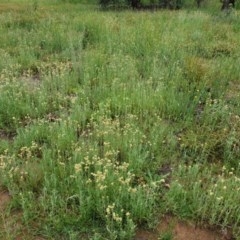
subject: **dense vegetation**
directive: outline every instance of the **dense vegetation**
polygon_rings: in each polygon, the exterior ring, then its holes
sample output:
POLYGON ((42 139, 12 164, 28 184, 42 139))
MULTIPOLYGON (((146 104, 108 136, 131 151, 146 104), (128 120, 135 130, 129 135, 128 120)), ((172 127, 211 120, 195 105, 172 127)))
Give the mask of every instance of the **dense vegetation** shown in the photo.
POLYGON ((118 7, 131 7, 134 9, 138 9, 145 8, 143 9, 150 8, 162 8, 177 9, 181 8, 182 4, 181 0, 170 0, 172 1, 166 0, 151 0, 147 1, 135 0, 99 0, 99 4, 104 8, 109 7, 107 6, 118 7))
POLYGON ((138 227, 152 228, 161 215, 170 213, 184 219, 189 219, 223 229, 231 228, 237 238, 240 234, 240 144, 240 94, 239 64, 240 60, 240 26, 239 13, 234 10, 214 13, 214 9, 219 9, 219 5, 214 5, 212 11, 181 11, 133 12, 129 11, 113 12, 98 11, 96 6, 33 2, 27 4, 0 4, 0 180, 2 188, 7 189, 12 199, 8 209, 1 213, 0 239, 16 239, 25 228, 25 239, 40 236, 49 239, 132 239, 138 227), (12 218, 19 223, 13 228, 12 218))

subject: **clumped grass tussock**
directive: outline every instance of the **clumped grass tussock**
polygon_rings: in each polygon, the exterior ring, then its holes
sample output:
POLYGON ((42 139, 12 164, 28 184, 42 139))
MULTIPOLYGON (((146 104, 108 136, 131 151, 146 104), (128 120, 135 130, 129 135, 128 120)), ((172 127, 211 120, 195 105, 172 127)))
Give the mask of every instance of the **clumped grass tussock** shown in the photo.
POLYGON ((204 166, 197 164, 186 166, 180 165, 175 176, 176 177, 171 189, 166 195, 169 207, 174 213, 184 218, 188 217, 203 221, 206 221, 213 225, 220 225, 223 229, 232 228, 236 236, 239 236, 239 207, 235 204, 239 196, 239 182, 240 180, 238 176, 239 172, 239 165, 237 169, 231 168, 227 168, 224 164, 221 170, 216 172, 216 166, 211 167, 211 169, 206 169, 204 166))
POLYGON ((239 192, 237 187, 240 150, 238 141, 239 137, 239 81, 239 40, 237 28, 238 18, 234 14, 223 23, 222 16, 218 17, 202 12, 108 12, 81 10, 81 5, 64 5, 52 8, 39 8, 29 14, 3 12, 0 30, 1 53, 5 58, 0 60, 0 180, 12 196, 12 209, 22 209, 23 223, 29 231, 42 233, 46 238, 80 239, 132 239, 138 226, 152 227, 158 214, 170 212, 180 216, 223 227, 232 226, 237 235, 239 229, 238 204, 239 192), (224 165, 229 170, 221 170, 224 165))

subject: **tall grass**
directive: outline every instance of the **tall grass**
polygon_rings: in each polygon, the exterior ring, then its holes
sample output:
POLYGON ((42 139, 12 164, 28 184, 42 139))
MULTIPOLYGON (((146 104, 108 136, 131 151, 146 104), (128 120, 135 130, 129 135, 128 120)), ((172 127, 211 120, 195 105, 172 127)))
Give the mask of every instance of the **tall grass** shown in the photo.
POLYGON ((152 227, 160 213, 171 212, 181 217, 190 218, 223 227, 232 226, 237 236, 239 231, 238 204, 239 192, 235 180, 239 178, 239 76, 239 61, 238 12, 233 12, 229 15, 182 11, 176 12, 99 12, 82 5, 61 5, 48 7, 41 5, 27 15, 25 11, 5 12, 1 13, 0 40, 1 45, 0 74, 0 182, 12 195, 10 210, 20 209, 23 216, 23 223, 31 234, 44 236, 48 239, 60 237, 64 239, 132 239, 137 227, 152 227), (211 197, 215 183, 220 187, 216 197, 222 196, 223 205, 215 205, 211 197), (224 164, 232 174, 221 172, 224 164), (229 189, 229 194, 223 195, 225 189, 229 189), (224 186, 220 183, 223 178, 224 186))

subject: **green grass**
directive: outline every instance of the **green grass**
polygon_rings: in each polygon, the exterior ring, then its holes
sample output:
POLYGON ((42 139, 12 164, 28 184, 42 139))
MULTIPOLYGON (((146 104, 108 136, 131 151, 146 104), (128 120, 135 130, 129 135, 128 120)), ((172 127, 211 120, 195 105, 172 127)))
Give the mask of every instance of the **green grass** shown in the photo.
POLYGON ((94 5, 45 3, 13 1, 1 6, 0 23, 0 123, 0 184, 8 190, 12 198, 8 208, 2 213, 0 237, 4 239, 16 239, 19 233, 10 231, 11 226, 2 219, 17 218, 16 211, 23 217, 18 221, 31 236, 41 236, 47 239, 132 239, 138 227, 153 227, 160 215, 170 212, 179 217, 222 228, 231 228, 237 238, 240 233, 239 181, 240 147, 238 141, 240 137, 239 73, 240 49, 238 10, 227 13, 204 11, 183 11, 133 12, 129 11, 113 12, 100 12, 94 5))

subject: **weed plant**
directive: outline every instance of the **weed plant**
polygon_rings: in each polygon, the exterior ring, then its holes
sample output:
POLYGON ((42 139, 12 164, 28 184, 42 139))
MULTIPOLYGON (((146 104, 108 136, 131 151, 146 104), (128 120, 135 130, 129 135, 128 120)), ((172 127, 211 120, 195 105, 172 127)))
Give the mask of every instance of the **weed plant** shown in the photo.
POLYGON ((209 169, 204 168, 202 165, 194 164, 195 165, 184 166, 180 165, 176 173, 176 178, 172 183, 172 187, 166 195, 167 202, 171 211, 172 211, 183 218, 193 218, 204 222, 208 222, 212 225, 218 225, 222 227, 222 229, 232 228, 236 236, 239 236, 239 207, 235 204, 239 196, 239 177, 237 176, 239 172, 239 167, 237 170, 233 168, 229 169, 223 165, 221 172, 217 174, 216 169, 219 167, 213 166, 209 169))
MULTIPOLYGON (((190 218, 202 223, 232 228, 235 236, 239 236, 240 221, 239 198, 239 165, 240 147, 238 141, 240 137, 239 74, 240 49, 238 12, 233 12, 228 16, 197 11, 189 12, 184 11, 174 12, 163 11, 155 12, 101 12, 83 5, 53 4, 49 5, 33 0, 34 10, 27 12, 24 5, 19 9, 2 11, 0 15, 0 120, 0 183, 10 192, 12 199, 6 217, 19 210, 22 217, 22 224, 32 236, 39 235, 48 239, 132 239, 138 227, 152 227, 160 214, 171 212, 182 218, 190 218)), ((18 238, 18 233, 9 231, 6 224, 0 235, 3 239, 18 238)))

